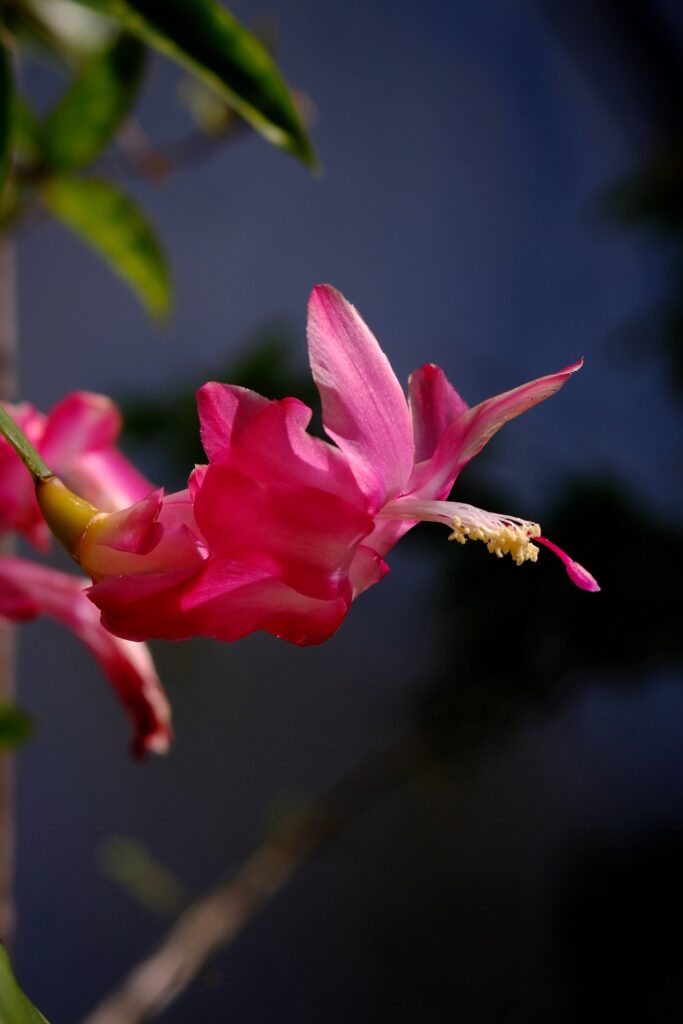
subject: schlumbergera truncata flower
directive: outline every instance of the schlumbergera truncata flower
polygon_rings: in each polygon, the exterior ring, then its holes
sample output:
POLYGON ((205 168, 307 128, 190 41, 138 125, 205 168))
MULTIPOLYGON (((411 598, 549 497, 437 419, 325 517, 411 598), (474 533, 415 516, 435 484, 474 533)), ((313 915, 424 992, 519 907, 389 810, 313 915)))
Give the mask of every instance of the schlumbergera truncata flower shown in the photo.
POLYGON ((294 397, 274 402, 244 388, 211 382, 198 391, 202 441, 210 464, 194 468, 186 491, 166 496, 158 490, 130 508, 107 516, 74 498, 54 479, 39 487, 38 496, 47 520, 94 582, 88 593, 107 628, 120 637, 182 639, 201 634, 230 642, 260 629, 301 646, 325 641, 340 626, 354 599, 389 572, 385 557, 399 538, 422 519, 448 524, 452 541, 482 540, 496 556, 510 555, 517 564, 536 560, 541 544, 560 557, 573 583, 589 592, 600 589, 591 575, 541 534, 539 525, 514 516, 495 514, 447 499, 457 475, 504 423, 558 391, 580 366, 581 362, 468 408, 438 367, 427 363, 410 377, 407 399, 378 343, 355 309, 333 287, 316 286, 309 303, 308 338, 311 369, 322 400, 323 424, 332 444, 307 433, 312 411, 294 397))
MULTIPOLYGON (((93 654, 130 717, 133 727, 132 750, 137 757, 149 751, 166 752, 172 737, 170 709, 147 647, 113 635, 101 625, 99 612, 83 592, 88 583, 86 578, 18 557, 0 556, 0 618, 17 623, 45 615, 66 626, 93 654)), ((121 423, 119 411, 107 397, 90 393, 73 392, 56 405, 47 416, 26 403, 3 406, 36 449, 64 479, 88 499, 109 512, 127 506, 148 494, 152 486, 125 458, 116 445, 121 423)), ((36 498, 32 482, 15 450, 0 436, 0 535, 11 530, 21 534, 34 546, 45 552, 51 539, 36 498)))

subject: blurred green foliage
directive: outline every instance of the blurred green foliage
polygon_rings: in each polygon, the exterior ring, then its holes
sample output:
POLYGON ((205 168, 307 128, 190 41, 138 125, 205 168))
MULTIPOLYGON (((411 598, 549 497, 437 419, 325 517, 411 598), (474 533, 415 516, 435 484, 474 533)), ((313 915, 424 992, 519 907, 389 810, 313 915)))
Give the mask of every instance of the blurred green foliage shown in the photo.
POLYGON ((29 1001, 19 988, 12 972, 7 954, 4 948, 0 944, 0 1023, 5 1024, 48 1024, 43 1016, 29 1001))
POLYGON ((26 741, 32 733, 33 725, 31 718, 22 710, 12 705, 0 703, 0 750, 16 746, 26 741))
MULTIPOLYGON (((152 316, 164 316, 171 306, 171 281, 162 247, 151 224, 127 195, 101 175, 90 178, 92 166, 121 134, 139 95, 149 51, 156 51, 186 68, 216 98, 209 126, 205 105, 190 104, 199 138, 226 138, 245 124, 313 168, 317 161, 296 105, 267 47, 215 0, 66 0, 57 7, 48 0, 0 0, 0 230, 10 232, 32 217, 37 203, 91 246, 132 289, 152 316), (46 114, 40 117, 15 87, 12 66, 15 57, 25 54, 47 60, 68 76, 60 96, 46 114)), ((135 173, 156 179, 174 167, 137 128, 134 143, 126 142, 123 149, 135 173)), ((176 147, 176 157, 188 155, 176 147)))
POLYGON ((622 228, 648 230, 662 242, 672 257, 672 268, 666 295, 657 308, 641 319, 631 334, 646 341, 648 346, 661 352, 672 372, 668 378, 680 394, 683 389, 683 143, 680 138, 673 138, 637 170, 625 176, 603 195, 600 206, 602 214, 612 223, 622 228))
MULTIPOLYGON (((454 553, 453 563, 442 550, 438 554, 441 585, 435 610, 441 624, 443 674, 432 680, 430 690, 416 710, 418 723, 430 738, 439 757, 460 760, 517 728, 525 716, 570 698, 577 686, 597 681, 621 687, 641 683, 652 671, 681 666, 683 643, 675 594, 683 567, 683 536, 678 528, 645 512, 623 487, 605 480, 576 480, 541 519, 545 534, 557 540, 593 572, 603 587, 601 595, 588 596, 569 584, 557 559, 541 557, 536 565, 516 566, 506 558, 494 564, 482 545, 468 545, 454 553), (647 516, 647 541, 643 542, 643 524, 647 516)), ((481 492, 469 477, 468 485, 457 484, 459 498, 489 507, 506 507, 504 495, 481 492)), ((412 538, 434 550, 443 537, 419 527, 412 538)))
POLYGON ((670 268, 661 301, 641 315, 621 333, 629 348, 641 354, 660 354, 667 369, 667 381, 679 394, 683 393, 683 191, 683 43, 679 22, 680 4, 654 4, 647 0, 576 0, 571 5, 559 0, 534 0, 602 103, 606 103, 632 152, 632 168, 604 191, 598 202, 599 217, 622 229, 649 233, 659 245, 661 255, 670 259, 670 268))
POLYGON ((166 258, 153 229, 145 217, 126 195, 113 185, 103 180, 53 176, 40 187, 40 194, 47 208, 100 254, 115 272, 132 287, 151 314, 164 317, 169 311, 171 300, 171 277, 166 258))
POLYGON ((9 57, 3 42, 0 37, 0 194, 2 193, 11 157, 11 131, 13 88, 9 57))
POLYGON ((666 237, 683 229, 683 142, 676 139, 638 170, 622 179, 607 192, 603 199, 602 206, 604 212, 614 222, 622 226, 640 224, 662 231, 666 237))
POLYGON ((104 875, 127 891, 132 899, 152 912, 166 916, 173 916, 181 912, 189 902, 189 894, 183 885, 167 866, 161 863, 138 841, 125 837, 112 837, 102 846, 98 857, 101 869, 104 875))
POLYGON ((88 59, 77 73, 57 104, 53 107, 41 127, 41 139, 44 160, 51 169, 57 172, 71 171, 83 168, 99 156, 109 143, 135 101, 141 82, 146 60, 146 49, 137 40, 122 34, 98 55, 88 59))
POLYGON ((150 46, 179 62, 222 94, 235 110, 269 141, 286 149, 310 166, 315 166, 315 156, 289 92, 267 50, 253 34, 245 30, 227 10, 211 0, 78 0, 85 5, 111 17, 150 46))

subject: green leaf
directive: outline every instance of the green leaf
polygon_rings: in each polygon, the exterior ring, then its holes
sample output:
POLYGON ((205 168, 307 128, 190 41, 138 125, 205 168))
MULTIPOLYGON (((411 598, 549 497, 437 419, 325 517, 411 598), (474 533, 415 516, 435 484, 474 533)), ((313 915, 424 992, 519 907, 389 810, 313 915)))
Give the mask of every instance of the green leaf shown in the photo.
POLYGON ((312 167, 316 164, 315 155, 289 91, 274 62, 260 41, 215 0, 77 0, 82 4, 113 18, 124 28, 154 48, 180 63, 221 94, 247 122, 271 142, 284 148, 312 167))
POLYGON ((13 82, 10 57, 0 40, 0 195, 2 192, 9 168, 11 156, 13 82))
POLYGON ((189 895, 184 886, 168 867, 154 857, 148 849, 133 839, 125 837, 113 837, 105 842, 99 852, 98 857, 103 874, 112 881, 117 883, 127 891, 130 897, 150 911, 174 917, 189 903, 189 895))
POLYGON ((31 718, 23 711, 10 705, 0 704, 0 749, 19 745, 28 739, 33 729, 31 718))
POLYGON ((30 1003, 17 984, 11 969, 5 948, 0 945, 0 1024, 47 1024, 46 1018, 30 1003))
POLYGON ((111 269, 127 282, 150 313, 162 318, 169 312, 171 300, 171 285, 169 268, 164 254, 153 228, 132 200, 108 182, 102 180, 65 177, 54 177, 39 187, 44 203, 54 216, 100 253, 111 269))
POLYGON ((146 52, 142 43, 124 34, 118 38, 111 47, 87 61, 69 88, 47 118, 43 126, 44 158, 49 166, 59 171, 72 170, 84 167, 97 157, 107 145, 132 106, 142 78, 146 52))
POLYGON ((16 151, 19 155, 33 162, 40 160, 42 152, 42 138, 40 121, 20 95, 15 95, 12 113, 12 141, 16 151))

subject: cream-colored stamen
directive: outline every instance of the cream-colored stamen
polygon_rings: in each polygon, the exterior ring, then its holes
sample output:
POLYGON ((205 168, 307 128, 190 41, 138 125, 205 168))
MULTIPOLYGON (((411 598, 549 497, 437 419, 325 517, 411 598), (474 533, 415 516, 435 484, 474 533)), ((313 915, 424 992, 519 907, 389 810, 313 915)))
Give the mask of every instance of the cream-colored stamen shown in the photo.
POLYGON ((464 503, 413 498, 408 496, 396 499, 389 503, 377 514, 377 518, 406 519, 441 522, 451 527, 450 539, 462 544, 470 540, 478 540, 485 543, 489 552, 500 558, 508 553, 519 566, 527 561, 536 562, 540 549, 531 541, 541 534, 540 526, 536 523, 514 516, 492 513, 464 503))
POLYGON ((489 552, 500 558, 507 554, 511 555, 516 564, 520 565, 527 561, 536 562, 538 556, 539 548, 532 542, 532 538, 539 536, 541 531, 538 524, 522 521, 506 521, 484 513, 479 521, 467 523, 458 515, 454 516, 452 522, 453 530, 448 539, 464 545, 469 540, 484 541, 489 552))

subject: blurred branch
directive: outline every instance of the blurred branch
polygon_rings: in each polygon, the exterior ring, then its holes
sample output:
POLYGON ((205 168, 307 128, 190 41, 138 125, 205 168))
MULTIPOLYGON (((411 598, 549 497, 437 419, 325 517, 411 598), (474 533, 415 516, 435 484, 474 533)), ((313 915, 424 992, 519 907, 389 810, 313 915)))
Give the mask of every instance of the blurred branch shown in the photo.
POLYGON ((232 879, 196 901, 178 920, 155 951, 132 971, 115 991, 88 1016, 84 1024, 138 1024, 156 1017, 186 989, 214 953, 233 942, 252 919, 288 882, 305 863, 387 793, 425 767, 429 757, 427 746, 416 733, 409 733, 372 753, 309 808, 287 819, 250 855, 232 879))
POLYGON ((117 142, 121 151, 120 157, 114 155, 98 164, 98 170, 115 176, 141 178, 155 182, 163 181, 171 175, 197 165, 212 157, 227 144, 241 141, 249 136, 251 130, 245 121, 235 117, 228 131, 208 136, 204 131, 195 130, 178 139, 160 144, 153 144, 136 119, 131 118, 123 124, 117 135, 117 142))
MULTIPOLYGON (((236 119, 229 131, 214 135, 208 135, 199 130, 194 130, 177 139, 158 144, 153 142, 136 119, 131 117, 122 124, 117 133, 116 138, 120 153, 113 152, 100 159, 92 167, 99 177, 104 176, 118 180, 145 180, 154 183, 161 183, 173 175, 200 164, 212 157, 226 145, 248 137, 251 132, 246 122, 236 119)), ((42 164, 24 165, 19 161, 15 166, 15 177, 19 184, 25 186, 36 186, 52 177, 52 169, 42 164)), ((21 213, 20 223, 24 226, 29 217, 31 227, 43 222, 46 218, 38 203, 27 203, 21 213)))
MULTIPOLYGON (((228 106, 213 98, 214 108, 210 114, 200 114, 198 99, 194 97, 185 100, 189 108, 195 108, 193 112, 199 126, 182 137, 163 143, 155 144, 148 137, 138 122, 130 117, 120 128, 116 137, 121 153, 99 163, 98 170, 115 175, 145 178, 154 181, 160 181, 174 173, 178 173, 202 163, 211 158, 226 146, 248 139, 252 133, 250 125, 228 106)), ((309 96, 302 91, 292 90, 303 122, 307 129, 315 120, 316 112, 315 107, 309 96)))

